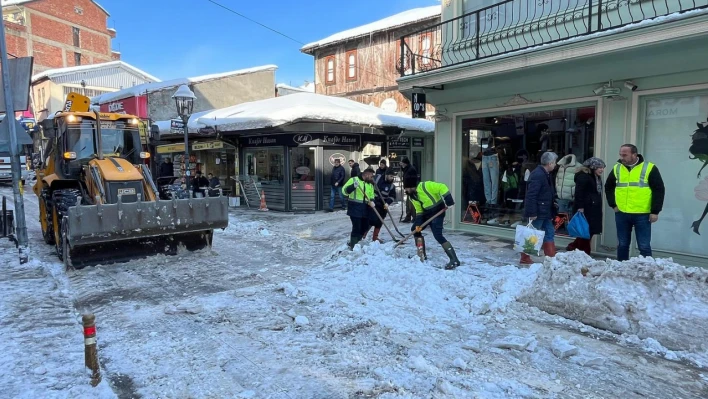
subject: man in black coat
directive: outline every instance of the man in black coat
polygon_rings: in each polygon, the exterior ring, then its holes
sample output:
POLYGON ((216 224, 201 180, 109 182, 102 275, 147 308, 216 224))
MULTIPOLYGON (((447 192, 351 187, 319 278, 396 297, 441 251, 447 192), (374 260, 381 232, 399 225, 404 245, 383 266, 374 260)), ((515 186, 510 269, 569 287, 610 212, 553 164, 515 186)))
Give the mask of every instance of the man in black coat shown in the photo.
MULTIPOLYGON (((524 217, 528 218, 536 229, 541 230, 545 232, 542 247, 546 256, 554 257, 556 253, 554 240, 555 230, 553 219, 556 213, 555 202, 556 194, 550 173, 555 169, 558 155, 553 152, 546 152, 541 156, 540 165, 530 175, 527 184, 527 189, 525 199, 524 217)), ((533 263, 532 258, 528 254, 521 252, 520 264, 524 265, 533 263)))
POLYGON ((163 163, 161 165, 160 163, 159 172, 159 177, 173 177, 174 175, 174 167, 172 163, 170 158, 165 158, 163 163))
POLYGON ((202 175, 201 171, 197 171, 195 176, 192 182, 192 190, 196 198, 196 193, 201 193, 206 198, 206 192, 201 187, 209 187, 209 180, 202 175))
POLYGON ((345 177, 345 170, 341 163, 341 159, 335 159, 333 168, 331 174, 330 179, 331 189, 330 193, 329 212, 333 212, 334 210, 335 194, 338 195, 343 210, 346 210, 346 202, 343 196, 342 189, 345 177))
MULTIPOLYGON (((386 160, 385 159, 381 159, 379 163, 379 166, 375 174, 375 179, 379 180, 378 179, 379 174, 380 176, 384 177, 386 174, 387 169, 388 169, 386 160)), ((382 180, 385 181, 385 180, 386 179, 382 180)))
POLYGON ((359 164, 354 161, 355 160, 349 159, 348 163, 350 167, 350 178, 356 177, 360 177, 361 179, 361 172, 359 164))
MULTIPOLYGON (((404 157, 400 162, 402 168, 403 174, 403 187, 416 187, 420 182, 419 174, 416 168, 412 165, 407 157, 404 157)), ((416 217, 414 208, 412 203, 409 198, 407 198, 406 205, 406 216, 402 223, 411 223, 414 218, 416 217)))
MULTIPOLYGON (((376 194, 374 200, 376 210, 383 220, 385 219, 388 213, 388 206, 394 202, 396 197, 396 191, 394 181, 395 173, 391 170, 387 170, 385 175, 376 174, 374 178, 375 188, 375 192, 376 194)), ((374 227, 372 241, 380 241, 379 236, 380 230, 383 225, 381 221, 376 214, 372 212, 370 215, 370 225, 374 227)))

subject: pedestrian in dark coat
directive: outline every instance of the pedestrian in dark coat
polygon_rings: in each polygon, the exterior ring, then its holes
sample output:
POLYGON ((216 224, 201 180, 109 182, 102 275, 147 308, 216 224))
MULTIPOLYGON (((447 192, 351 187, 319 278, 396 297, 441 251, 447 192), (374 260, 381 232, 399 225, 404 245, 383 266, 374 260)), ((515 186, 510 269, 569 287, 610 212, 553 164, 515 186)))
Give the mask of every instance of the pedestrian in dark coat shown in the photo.
POLYGON ((346 173, 343 166, 342 167, 340 159, 335 159, 333 168, 331 174, 330 178, 331 188, 330 193, 329 212, 334 212, 335 195, 338 195, 341 203, 342 209, 346 209, 346 202, 343 195, 342 190, 345 178, 346 173))
MULTIPOLYGON (((556 214, 555 202, 556 194, 552 180, 551 173, 556 166, 558 155, 552 152, 545 152, 541 157, 540 164, 530 175, 527 184, 527 189, 525 199, 524 217, 528 217, 534 227, 545 232, 542 248, 546 256, 554 257, 556 253, 554 240, 555 230, 553 219, 556 214)), ((527 253, 521 253, 520 264, 531 264, 534 262, 527 253)))
POLYGON ((570 251, 577 249, 586 252, 589 256, 591 252, 591 241, 593 236, 601 234, 603 225, 603 209, 604 205, 602 200, 603 184, 602 176, 606 165, 603 160, 593 157, 585 161, 582 168, 575 175, 574 180, 576 184, 575 189, 573 211, 583 213, 589 225, 590 239, 576 238, 575 241, 569 244, 566 249, 570 251))
MULTIPOLYGON (((376 185, 375 190, 375 208, 382 220, 385 219, 388 213, 388 208, 394 201, 396 197, 396 191, 394 181, 395 173, 390 170, 386 170, 385 175, 375 175, 374 180, 376 185)), ((382 222, 374 212, 370 212, 370 225, 374 227, 372 241, 378 241, 383 242, 379 238, 380 231, 383 224, 382 222)))
MULTIPOLYGON (((407 157, 404 157, 400 162, 402 168, 403 174, 403 183, 404 187, 416 187, 420 182, 420 180, 417 169, 412 165, 407 157)), ((416 215, 415 209, 412 203, 409 198, 407 198, 406 207, 406 216, 402 223, 411 223, 415 219, 416 215)))
POLYGON ((361 177, 361 172, 359 164, 354 161, 355 160, 349 159, 348 163, 350 167, 350 178, 357 177, 361 177))
POLYGON ((159 172, 159 177, 173 177, 174 175, 174 167, 172 163, 170 158, 165 158, 163 163, 161 165, 160 163, 159 172))

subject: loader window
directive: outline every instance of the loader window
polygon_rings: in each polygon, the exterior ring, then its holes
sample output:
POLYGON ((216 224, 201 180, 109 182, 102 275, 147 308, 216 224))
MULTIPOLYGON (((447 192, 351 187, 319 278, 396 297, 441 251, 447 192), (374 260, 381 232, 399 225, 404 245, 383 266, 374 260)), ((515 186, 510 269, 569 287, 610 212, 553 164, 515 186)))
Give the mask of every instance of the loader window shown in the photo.
POLYGON ((93 128, 90 126, 73 127, 69 127, 67 131, 67 149, 76 153, 77 155, 77 160, 90 159, 95 154, 95 150, 93 134, 93 128))
POLYGON ((134 163, 139 163, 139 155, 141 150, 139 132, 135 129, 126 129, 118 127, 113 129, 102 128, 102 151, 104 156, 116 156, 123 157, 134 163))

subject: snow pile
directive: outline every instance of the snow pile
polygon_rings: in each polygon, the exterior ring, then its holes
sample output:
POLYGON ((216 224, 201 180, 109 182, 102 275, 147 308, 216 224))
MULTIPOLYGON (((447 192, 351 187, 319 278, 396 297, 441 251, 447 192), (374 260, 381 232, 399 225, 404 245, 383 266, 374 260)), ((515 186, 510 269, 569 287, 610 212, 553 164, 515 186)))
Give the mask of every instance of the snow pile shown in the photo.
POLYGON ((312 93, 297 93, 289 95, 239 104, 230 107, 193 114, 188 123, 190 129, 197 129, 207 127, 219 127, 219 131, 234 131, 267 128, 302 121, 327 121, 339 123, 348 123, 374 127, 394 127, 425 132, 434 132, 435 123, 424 119, 416 119, 344 98, 333 97, 312 93))
POLYGON ((339 308, 343 306, 355 317, 366 319, 401 332, 419 333, 427 330, 432 323, 442 328, 448 324, 455 324, 480 317, 479 321, 490 320, 495 312, 503 312, 533 283, 540 265, 534 265, 527 269, 519 269, 514 266, 495 267, 481 262, 477 264, 468 261, 455 271, 448 271, 438 268, 448 260, 440 247, 435 244, 428 247, 428 261, 421 263, 415 254, 415 248, 410 243, 394 250, 392 241, 384 245, 374 242, 363 246, 357 245, 351 253, 343 246, 343 252, 328 264, 327 269, 312 275, 306 281, 300 282, 298 288, 309 296, 339 308))
MULTIPOLYGON (((708 270, 697 268, 686 268, 668 259, 636 258, 626 262, 593 260, 581 251, 560 253, 553 259, 547 258, 531 290, 520 300, 547 312, 576 320, 595 327, 620 334, 635 335, 643 340, 651 339, 672 350, 706 354, 708 350, 708 343, 705 338, 708 327, 708 270)), ((646 341, 649 346, 657 347, 654 341, 646 341)))
POLYGON ((337 42, 375 33, 414 23, 435 17, 439 17, 441 13, 441 5, 413 9, 405 11, 371 23, 340 32, 318 41, 310 43, 302 47, 301 51, 307 53, 318 47, 335 43, 337 42))

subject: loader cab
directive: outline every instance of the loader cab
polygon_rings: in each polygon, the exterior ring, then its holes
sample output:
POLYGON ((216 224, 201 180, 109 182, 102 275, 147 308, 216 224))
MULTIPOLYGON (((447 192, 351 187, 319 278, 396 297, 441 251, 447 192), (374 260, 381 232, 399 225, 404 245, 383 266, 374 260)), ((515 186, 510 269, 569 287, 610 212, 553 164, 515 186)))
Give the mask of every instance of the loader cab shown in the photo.
MULTIPOLYGON (((104 157, 117 157, 124 158, 132 164, 139 164, 147 154, 142 151, 139 129, 139 122, 135 117, 112 114, 109 120, 101 119, 97 121, 94 114, 88 113, 57 113, 54 118, 43 121, 42 126, 45 138, 49 139, 49 143, 44 153, 54 158, 56 172, 68 179, 78 179, 84 166, 93 158, 104 157), (100 130, 100 140, 97 135, 100 130)), ((50 159, 46 159, 44 164, 48 164, 50 159)))

